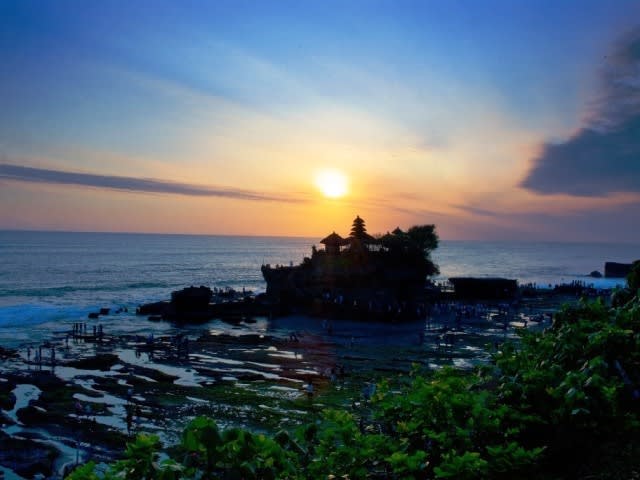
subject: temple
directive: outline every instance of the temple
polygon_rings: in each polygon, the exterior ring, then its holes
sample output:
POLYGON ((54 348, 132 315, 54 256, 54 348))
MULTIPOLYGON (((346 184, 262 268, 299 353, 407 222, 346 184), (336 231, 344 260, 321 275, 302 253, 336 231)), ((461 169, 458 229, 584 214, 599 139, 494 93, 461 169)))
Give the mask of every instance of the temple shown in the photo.
POLYGON ((376 238, 367 233, 365 221, 358 215, 354 220, 348 237, 342 237, 334 231, 319 242, 325 249, 313 247, 311 257, 306 257, 299 266, 278 266, 262 265, 262 272, 267 284, 266 294, 274 302, 286 309, 304 309, 320 315, 335 316, 392 319, 415 318, 416 314, 424 312, 424 300, 427 278, 439 272, 437 266, 430 260, 430 251, 437 247, 437 238, 434 225, 416 226, 405 232, 398 228, 391 233, 376 238))

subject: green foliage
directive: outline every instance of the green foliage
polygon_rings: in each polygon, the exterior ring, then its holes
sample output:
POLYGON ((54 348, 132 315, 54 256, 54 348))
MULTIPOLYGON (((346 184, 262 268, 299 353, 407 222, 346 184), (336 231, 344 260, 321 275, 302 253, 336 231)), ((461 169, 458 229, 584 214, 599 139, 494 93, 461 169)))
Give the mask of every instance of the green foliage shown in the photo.
POLYGON ((640 260, 633 261, 632 267, 630 272, 627 276, 627 283, 628 287, 633 294, 637 295, 638 291, 640 288, 640 260))
POLYGON ((397 262, 408 262, 415 266, 422 266, 425 275, 429 276, 439 273, 438 266, 433 263, 431 259, 431 252, 437 248, 439 243, 438 237, 435 231, 435 225, 417 225, 411 227, 406 233, 398 228, 392 233, 388 233, 379 238, 380 243, 386 250, 387 254, 397 262))
POLYGON ((436 478, 449 478, 459 480, 469 480, 486 478, 488 473, 488 462, 481 458, 480 452, 466 452, 459 456, 455 451, 444 454, 442 464, 434 469, 436 478))
POLYGON ((406 235, 416 244, 418 248, 426 253, 429 253, 437 248, 439 243, 439 238, 435 231, 435 225, 431 224, 432 225, 418 225, 410 227, 406 235))
POLYGON ((427 378, 415 372, 409 386, 401 397, 393 392, 397 389, 387 384, 381 385, 378 397, 378 417, 390 427, 396 453, 389 458, 393 473, 416 478, 482 478, 492 472, 501 473, 505 465, 511 465, 510 473, 532 465, 542 450, 527 450, 517 444, 514 439, 519 431, 515 420, 518 416, 515 410, 498 402, 498 397, 489 390, 478 388, 483 379, 450 369, 445 369, 427 378), (490 461, 500 457, 502 467, 491 470, 490 461))
POLYGON ((607 478, 612 470, 620 478, 629 477, 638 466, 640 427, 638 390, 640 377, 640 304, 637 298, 620 308, 610 309, 600 302, 582 303, 559 311, 551 328, 539 333, 524 332, 519 345, 505 344, 489 364, 472 373, 448 369, 428 374, 415 370, 408 376, 381 382, 369 406, 355 412, 344 410, 327 410, 316 420, 292 432, 280 431, 272 437, 239 429, 220 430, 212 419, 197 418, 187 426, 172 458, 158 462, 161 446, 157 437, 142 435, 127 447, 124 460, 113 463, 105 473, 98 475, 92 462, 75 470, 68 478, 79 480, 123 478, 172 480, 178 478, 265 479, 286 478, 291 479, 318 478, 487 479, 580 477, 579 472, 588 472, 590 478, 607 478))
POLYGON ((507 346, 495 358, 497 369, 495 374, 499 384, 497 392, 504 404, 530 417, 527 422, 522 422, 521 443, 538 447, 546 446, 547 461, 579 469, 585 458, 598 458, 598 449, 593 447, 608 442, 624 444, 625 438, 635 438, 638 433, 638 399, 633 400, 637 392, 640 373, 640 311, 636 301, 622 308, 610 310, 600 302, 584 303, 565 308, 557 314, 552 328, 542 333, 524 335, 520 350, 507 346))
POLYGON ((183 452, 187 475, 197 477, 234 478, 238 475, 245 479, 259 478, 264 479, 277 478, 283 475, 292 475, 295 471, 292 460, 302 450, 293 448, 291 452, 282 447, 292 447, 294 443, 284 434, 274 439, 261 434, 254 434, 245 430, 235 428, 221 432, 212 419, 200 417, 193 420, 185 429, 179 450, 183 452))
POLYGON ((302 428, 298 433, 300 439, 305 443, 307 451, 313 452, 313 456, 306 467, 307 473, 307 478, 319 478, 331 475, 338 477, 346 475, 350 478, 355 479, 368 478, 370 473, 380 465, 379 457, 388 451, 385 436, 370 432, 362 431, 353 414, 346 411, 328 410, 322 413, 322 419, 315 429, 302 428))
POLYGON ((68 480, 98 480, 101 478, 95 471, 95 462, 91 461, 87 463, 79 466, 72 471, 66 478, 68 480))

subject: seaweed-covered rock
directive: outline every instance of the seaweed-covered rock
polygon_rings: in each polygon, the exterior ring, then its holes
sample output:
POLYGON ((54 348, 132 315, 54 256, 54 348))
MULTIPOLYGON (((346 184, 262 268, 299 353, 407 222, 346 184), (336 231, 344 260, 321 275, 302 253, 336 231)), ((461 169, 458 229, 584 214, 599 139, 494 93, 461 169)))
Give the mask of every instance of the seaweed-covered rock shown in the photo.
POLYGON ((114 354, 99 354, 93 357, 85 358, 68 362, 66 366, 72 367, 80 369, 108 371, 114 365, 119 362, 118 356, 114 354))
POLYGON ((0 345, 0 359, 5 360, 11 358, 17 358, 18 354, 16 350, 4 348, 0 345))
POLYGON ((33 478, 39 474, 43 475, 48 478, 52 475, 54 462, 59 455, 59 451, 50 445, 28 439, 12 437, 0 431, 0 464, 9 467, 19 475, 25 478, 33 478))
POLYGON ((11 392, 0 392, 0 409, 8 411, 12 409, 15 404, 16 399, 15 395, 11 392))

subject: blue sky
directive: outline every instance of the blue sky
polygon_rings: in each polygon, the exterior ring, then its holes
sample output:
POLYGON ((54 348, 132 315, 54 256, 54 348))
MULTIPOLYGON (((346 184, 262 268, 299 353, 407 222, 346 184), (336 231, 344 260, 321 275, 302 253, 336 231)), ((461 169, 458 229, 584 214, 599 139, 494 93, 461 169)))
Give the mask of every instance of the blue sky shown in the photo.
POLYGON ((620 218, 617 240, 640 241, 640 228, 628 221, 640 212, 639 147, 634 123, 640 104, 621 113, 607 105, 625 105, 638 94, 636 53, 639 2, 354 1, 154 2, 6 1, 0 4, 0 203, 0 228, 312 235, 346 224, 357 214, 365 216, 373 233, 416 223, 436 223, 443 238, 608 240, 613 218, 620 218), (326 199, 314 188, 314 179, 323 168, 339 169, 349 180, 349 193, 341 199, 326 199), (613 120, 595 136, 588 133, 605 118, 613 120), (604 188, 599 183, 603 169, 608 171, 604 188))

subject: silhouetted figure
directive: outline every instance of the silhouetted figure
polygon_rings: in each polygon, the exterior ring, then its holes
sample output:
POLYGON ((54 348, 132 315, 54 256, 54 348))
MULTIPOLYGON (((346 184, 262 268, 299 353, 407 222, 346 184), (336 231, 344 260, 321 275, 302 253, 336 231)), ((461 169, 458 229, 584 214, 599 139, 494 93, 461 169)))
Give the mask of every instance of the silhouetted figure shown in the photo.
POLYGON ((311 379, 310 379, 305 387, 305 391, 308 399, 311 400, 313 397, 314 391, 314 387, 311 379))
POLYGON ((127 434, 131 436, 131 432, 133 421, 133 405, 127 405, 126 410, 126 418, 127 434))

